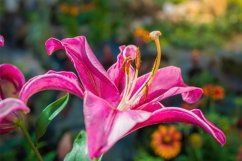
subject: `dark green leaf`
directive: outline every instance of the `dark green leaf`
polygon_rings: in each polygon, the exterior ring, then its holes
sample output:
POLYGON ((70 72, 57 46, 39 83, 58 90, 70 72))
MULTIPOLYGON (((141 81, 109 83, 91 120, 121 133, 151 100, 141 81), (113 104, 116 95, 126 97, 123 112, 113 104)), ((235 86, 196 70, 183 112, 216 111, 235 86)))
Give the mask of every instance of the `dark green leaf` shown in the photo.
POLYGON ((36 134, 38 139, 44 135, 50 122, 62 111, 67 104, 69 99, 69 94, 67 94, 54 102, 48 105, 41 113, 37 121, 36 126, 36 134))
MULTIPOLYGON (((77 136, 74 142, 72 150, 66 155, 64 161, 91 161, 88 156, 88 154, 86 142, 86 133, 83 131, 81 131, 77 136)), ((101 161, 101 158, 97 159, 93 160, 95 161, 101 161)))

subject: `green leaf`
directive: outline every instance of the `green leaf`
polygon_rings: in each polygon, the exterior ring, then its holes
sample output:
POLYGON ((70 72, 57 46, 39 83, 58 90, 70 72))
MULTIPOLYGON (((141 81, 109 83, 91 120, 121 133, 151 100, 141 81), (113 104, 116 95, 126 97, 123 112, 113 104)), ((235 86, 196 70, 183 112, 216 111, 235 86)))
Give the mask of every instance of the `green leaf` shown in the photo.
POLYGON ((36 127, 36 134, 38 139, 42 137, 45 133, 47 129, 47 128, 50 123, 64 108, 67 104, 69 99, 69 94, 67 94, 54 102, 48 105, 41 113, 38 119, 37 118, 36 127))
MULTIPOLYGON (((74 142, 72 150, 66 155, 64 161, 93 161, 89 159, 88 154, 86 142, 86 135, 85 131, 82 130, 77 136, 74 142)), ((94 161, 101 161, 101 156, 98 160, 98 158, 93 160, 94 161)))

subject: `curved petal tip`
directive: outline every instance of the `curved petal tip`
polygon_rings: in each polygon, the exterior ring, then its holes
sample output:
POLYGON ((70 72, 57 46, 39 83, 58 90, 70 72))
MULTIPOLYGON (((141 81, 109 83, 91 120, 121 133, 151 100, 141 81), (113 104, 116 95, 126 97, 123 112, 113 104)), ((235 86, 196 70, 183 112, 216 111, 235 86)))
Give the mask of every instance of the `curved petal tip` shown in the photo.
POLYGON ((182 97, 185 102, 189 103, 193 104, 191 103, 197 103, 195 102, 199 101, 203 94, 203 90, 201 88, 195 87, 186 87, 187 91, 188 92, 181 93, 182 97))
POLYGON ((192 109, 194 110, 190 110, 206 123, 208 124, 213 131, 213 133, 212 134, 215 139, 222 145, 224 145, 226 142, 226 137, 224 133, 219 129, 215 126, 209 121, 206 119, 201 111, 202 110, 196 109, 192 109))
POLYGON ((55 38, 49 38, 45 43, 45 48, 47 52, 48 55, 50 55, 54 52, 58 50, 63 49, 63 45, 62 45, 61 41, 55 38))
POLYGON ((133 131, 142 127, 143 127, 154 124, 161 123, 176 122, 180 122, 189 123, 197 126, 203 129, 204 130, 213 137, 216 141, 222 145, 224 145, 226 142, 226 137, 224 133, 218 128, 208 120, 205 117, 201 111, 202 110, 196 109, 194 109, 190 111, 188 110, 176 107, 167 107, 155 111, 151 117, 146 121, 137 125, 136 127, 131 130, 132 131, 133 131))

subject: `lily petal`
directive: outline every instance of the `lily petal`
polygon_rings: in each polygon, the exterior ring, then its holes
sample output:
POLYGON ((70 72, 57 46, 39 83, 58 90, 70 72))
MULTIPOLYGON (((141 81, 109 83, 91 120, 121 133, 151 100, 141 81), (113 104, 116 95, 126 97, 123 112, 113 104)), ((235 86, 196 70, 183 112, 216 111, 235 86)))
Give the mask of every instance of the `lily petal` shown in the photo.
POLYGON ((60 41, 56 39, 52 38, 48 39, 45 44, 47 52, 50 56, 54 51, 61 49, 63 49, 66 51, 67 55, 74 65, 75 68, 85 89, 90 91, 95 94, 112 102, 115 102, 119 96, 119 94, 118 90, 114 84, 109 78, 107 73, 103 67, 99 62, 96 57, 93 53, 85 37, 83 36, 78 36, 80 37, 68 38, 64 39, 60 41))
POLYGON ((60 72, 50 71, 45 74, 34 77, 25 83, 25 84, 20 92, 19 97, 22 101, 26 103, 31 96, 38 92, 45 90, 60 90, 68 92, 78 96, 82 98, 83 96, 83 90, 79 84, 77 76, 72 72, 60 72))
POLYGON ((133 60, 137 59, 136 58, 136 56, 137 52, 136 54, 137 48, 135 45, 129 45, 125 47, 123 51, 123 55, 125 58, 129 57, 133 60))
MULTIPOLYGON (((183 100, 189 103, 193 103, 197 101, 201 98, 202 94, 203 93, 201 88, 194 87, 188 86, 185 84, 182 78, 180 68, 178 68, 174 66, 168 66, 170 67, 166 67, 159 69, 154 78, 154 79, 148 89, 148 94, 141 99, 139 105, 150 101, 160 101, 168 97, 170 97, 178 94, 182 94, 182 96, 183 100)), ((142 86, 148 77, 149 73, 145 75, 144 75, 138 79, 134 90, 133 93, 138 90, 138 88, 142 86)))
POLYGON ((21 100, 13 98, 8 98, 1 101, 0 102, 0 134, 4 134, 9 132, 15 129, 15 125, 10 121, 13 121, 14 117, 17 117, 17 112, 22 111, 24 113, 29 113, 30 110, 21 100))
MULTIPOLYGON (((21 89, 25 82, 25 79, 23 74, 16 66, 9 64, 1 64, 0 67, 0 80, 6 80, 13 84, 15 88, 15 92, 18 93, 21 89)), ((1 86, 0 89, 1 91, 1 86)))
POLYGON ((138 123, 143 122, 149 118, 151 113, 144 111, 139 110, 119 111, 113 108, 108 102, 101 98, 95 95, 90 92, 86 92, 84 96, 84 109, 85 123, 87 134, 88 150, 90 158, 92 159, 100 156, 108 150, 114 144, 120 139, 126 135, 128 131, 129 131, 138 123))
POLYGON ((136 110, 140 110, 149 112, 153 112, 162 108, 167 108, 159 102, 149 102, 147 103, 146 103, 135 109, 136 110))
POLYGON ((152 116, 147 120, 141 123, 136 125, 129 133, 138 129, 149 125, 161 123, 178 122, 190 123, 198 126, 205 130, 208 133, 216 140, 222 145, 224 145, 226 142, 226 138, 223 132, 205 118, 201 111, 198 109, 194 109, 190 111, 181 108, 175 107, 167 107, 158 110, 152 113, 152 116))
POLYGON ((120 53, 117 57, 117 62, 110 67, 107 71, 108 74, 110 79, 114 82, 120 93, 122 93, 123 89, 124 89, 125 79, 125 74, 123 69, 121 68, 123 68, 123 64, 124 60, 122 53, 125 47, 126 46, 120 46, 119 49, 120 49, 120 53))
POLYGON ((4 38, 1 34, 0 36, 0 47, 3 47, 4 45, 4 38))
MULTIPOLYGON (((120 51, 120 52, 117 58, 117 62, 110 67, 107 72, 109 76, 109 77, 114 83, 118 89, 120 93, 122 93, 124 89, 125 85, 125 74, 123 66, 124 60, 124 49, 126 52, 128 51, 132 52, 131 51, 135 52, 137 50, 127 50, 131 48, 137 48, 133 45, 127 46, 123 45, 119 47, 120 51)), ((134 69, 131 65, 130 68, 130 72, 132 78, 134 75, 134 69)), ((129 54, 133 57, 135 57, 134 54, 126 53, 125 56, 127 56, 129 54)))

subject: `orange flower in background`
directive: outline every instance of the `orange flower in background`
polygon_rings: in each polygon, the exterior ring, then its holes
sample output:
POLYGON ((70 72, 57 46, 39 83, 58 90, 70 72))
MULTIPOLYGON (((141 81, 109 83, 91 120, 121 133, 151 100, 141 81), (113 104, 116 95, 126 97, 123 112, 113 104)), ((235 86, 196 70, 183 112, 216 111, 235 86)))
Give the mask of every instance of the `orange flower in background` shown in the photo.
POLYGON ((75 16, 77 16, 79 13, 79 7, 74 5, 72 6, 70 6, 70 15, 75 16))
POLYGON ((224 93, 224 88, 222 86, 209 84, 207 85, 206 85, 203 87, 204 95, 213 99, 214 100, 220 100, 224 99, 225 94, 224 93))
POLYGON ((160 125, 157 130, 153 132, 151 142, 151 146, 155 153, 156 154, 163 158, 168 159, 174 158, 175 157, 180 153, 181 149, 181 140, 182 136, 181 132, 177 130, 177 129, 174 125, 170 126, 168 126, 160 125))
POLYGON ((222 100, 224 97, 224 88, 220 86, 216 85, 215 87, 214 85, 212 97, 214 100, 222 100))
POLYGON ((65 4, 61 4, 60 7, 60 11, 64 13, 68 13, 69 11, 69 6, 65 4))
POLYGON ((212 93, 213 85, 209 84, 207 86, 206 84, 203 88, 203 91, 205 96, 210 97, 212 93))
POLYGON ((144 42, 148 42, 150 40, 149 35, 150 32, 142 27, 137 27, 139 28, 136 28, 134 32, 134 36, 139 38, 143 40, 144 42))
POLYGON ((88 12, 94 9, 95 9, 95 4, 93 3, 84 4, 79 6, 77 5, 71 5, 63 3, 64 4, 61 4, 59 8, 62 13, 69 14, 72 16, 77 16, 81 13, 84 12, 88 12))

